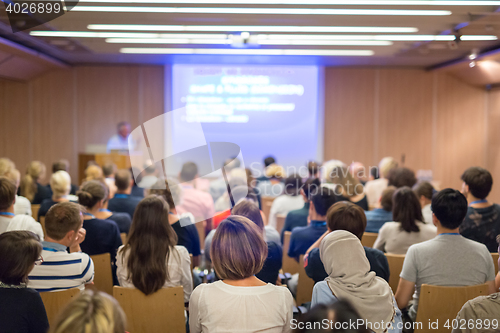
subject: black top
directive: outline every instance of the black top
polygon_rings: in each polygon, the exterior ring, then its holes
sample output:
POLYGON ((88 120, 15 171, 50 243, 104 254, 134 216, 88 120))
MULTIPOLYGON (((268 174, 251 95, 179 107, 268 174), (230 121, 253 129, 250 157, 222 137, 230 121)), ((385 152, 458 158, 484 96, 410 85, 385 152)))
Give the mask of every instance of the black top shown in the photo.
POLYGON ((459 229, 461 235, 467 238, 484 244, 490 252, 498 252, 498 239, 500 236, 500 206, 497 204, 493 204, 492 206, 478 209, 469 206, 466 216, 459 229))
POLYGON ((261 271, 255 276, 266 283, 276 284, 277 279, 279 274, 279 270, 281 269, 282 265, 282 249, 279 245, 274 242, 267 242, 268 248, 268 255, 261 271))
POLYGON ((58 203, 54 201, 50 198, 42 201, 41 205, 40 203, 40 208, 38 212, 38 220, 36 221, 40 221, 40 217, 43 216, 45 216, 50 208, 54 205, 58 203))
POLYGON ((361 207, 363 210, 368 211, 369 209, 368 201, 367 200, 367 196, 365 195, 362 199, 356 202, 352 202, 355 204, 361 207))
POLYGON ((183 218, 171 225, 177 235, 178 239, 177 245, 184 246, 188 251, 191 254, 195 257, 201 254, 200 245, 199 235, 196 226, 190 222, 189 218, 183 218), (184 226, 181 226, 180 220, 182 220, 184 226))
MULTIPOLYGON (((390 273, 387 259, 383 252, 379 250, 367 247, 364 247, 367 258, 370 264, 370 270, 375 272, 377 276, 382 278, 388 282, 390 273)), ((322 262, 320 258, 320 253, 319 248, 314 248, 309 254, 305 263, 305 270, 306 274, 316 282, 323 281, 328 275, 325 270, 322 262)))
POLYGON ((301 209, 290 211, 286 216, 284 226, 281 232, 281 242, 284 243, 284 235, 285 231, 291 231, 297 227, 303 227, 307 226, 307 220, 309 213, 309 209, 310 203, 306 201, 301 209))
POLYGON ((42 184, 37 183, 37 191, 35 195, 31 204, 41 204, 43 200, 48 199, 50 199, 52 196, 52 191, 45 186, 41 185, 42 184))
POLYGON ((130 215, 127 213, 122 213, 116 212, 112 215, 105 219, 110 220, 115 222, 119 229, 120 233, 126 233, 128 234, 132 221, 130 215))
POLYGON ((48 321, 44 305, 38 292, 33 289, 27 288, 0 288, 0 331, 6 333, 47 333, 49 326, 48 321))
POLYGON ((137 205, 143 198, 135 196, 130 195, 120 194, 116 194, 115 197, 109 200, 108 209, 113 212, 128 213, 132 219, 137 205))

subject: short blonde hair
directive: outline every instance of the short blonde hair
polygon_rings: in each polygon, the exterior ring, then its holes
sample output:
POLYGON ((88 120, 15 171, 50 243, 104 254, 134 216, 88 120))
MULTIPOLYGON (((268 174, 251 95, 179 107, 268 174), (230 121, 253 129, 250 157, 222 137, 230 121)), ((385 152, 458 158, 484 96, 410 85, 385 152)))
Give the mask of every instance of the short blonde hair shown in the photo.
POLYGON ((390 170, 398 167, 398 163, 395 161, 393 157, 385 157, 380 161, 379 166, 379 176, 385 178, 387 178, 388 175, 390 170))
POLYGON ((255 223, 245 217, 241 216, 231 215, 220 223, 215 232, 212 242, 210 252, 215 271, 220 279, 241 280, 254 275, 261 271, 268 254, 268 248, 263 236, 262 232, 255 223))
POLYGON ((11 169, 7 174, 6 172, 5 176, 13 181, 16 185, 16 187, 19 187, 20 181, 20 172, 16 169, 11 169))
POLYGON ((126 324, 125 314, 115 299, 108 295, 97 291, 87 290, 75 300, 66 306, 64 310, 59 315, 55 324, 51 325, 50 333, 80 333, 84 332, 101 333, 124 333, 126 324))
POLYGON ((282 166, 275 164, 271 164, 265 169, 265 173, 267 177, 283 178, 286 177, 284 168, 282 166))
POLYGON ((60 170, 52 174, 50 181, 50 185, 52 190, 55 197, 62 197, 69 194, 71 190, 71 178, 69 174, 65 171, 60 170))
POLYGON ((15 166, 13 162, 10 159, 6 158, 0 158, 0 176, 7 176, 7 175, 11 170, 15 168, 15 166))
POLYGON ((91 165, 87 167, 85 171, 85 178, 84 182, 94 180, 101 180, 104 178, 103 173, 103 172, 100 166, 96 165, 91 165))

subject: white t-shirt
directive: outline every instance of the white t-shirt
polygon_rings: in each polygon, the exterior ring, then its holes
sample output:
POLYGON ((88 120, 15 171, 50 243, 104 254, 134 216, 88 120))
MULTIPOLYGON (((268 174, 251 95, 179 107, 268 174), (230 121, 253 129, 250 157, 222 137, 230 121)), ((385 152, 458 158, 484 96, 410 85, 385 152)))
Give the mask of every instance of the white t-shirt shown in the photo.
POLYGON ((9 218, 4 216, 0 216, 0 234, 9 231, 19 231, 24 230, 31 231, 38 235, 41 241, 45 240, 44 239, 44 235, 43 230, 41 224, 34 220, 31 216, 25 215, 17 215, 12 218, 9 218))
MULTIPOLYGON (((183 286, 184 297, 184 301, 188 302, 193 289, 190 257, 186 247, 176 245, 170 253, 167 265, 169 280, 165 281, 163 288, 179 286, 183 286)), ((132 282, 127 278, 128 274, 127 262, 128 260, 128 252, 123 256, 122 251, 123 245, 118 248, 116 260, 117 272, 117 278, 121 287, 135 288, 132 282)))
POLYGON ((301 195, 293 196, 285 194, 276 198, 273 202, 270 211, 268 225, 276 229, 277 227, 277 215, 281 214, 286 215, 288 212, 302 208, 304 205, 304 200, 301 195))
POLYGON ((16 197, 14 207, 14 213, 17 215, 27 215, 31 216, 32 214, 30 201, 26 198, 22 196, 17 196, 16 194, 16 197))
POLYGON ((430 224, 432 224, 432 213, 433 215, 431 208, 431 204, 427 204, 422 208, 423 222, 430 224))
POLYGON ((259 332, 274 333, 291 332, 290 322, 293 317, 293 298, 288 288, 268 284, 264 286, 248 287, 232 286, 220 281, 209 284, 201 284, 193 291, 189 305, 190 315, 189 322, 191 333, 207 332, 230 333, 236 332, 241 333, 259 332))
POLYGON ((411 245, 423 242, 434 238, 437 234, 437 228, 433 225, 422 223, 424 222, 417 221, 416 223, 420 230, 419 232, 407 232, 401 229, 401 223, 397 222, 386 222, 379 231, 378 236, 373 246, 373 248, 392 254, 405 254, 411 245))

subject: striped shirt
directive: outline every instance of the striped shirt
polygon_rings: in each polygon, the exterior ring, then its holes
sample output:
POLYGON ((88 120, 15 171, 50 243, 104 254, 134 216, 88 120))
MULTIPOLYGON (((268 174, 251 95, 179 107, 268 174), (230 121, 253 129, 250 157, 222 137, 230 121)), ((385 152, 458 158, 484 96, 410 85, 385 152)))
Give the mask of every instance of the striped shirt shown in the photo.
POLYGON ((57 243, 47 242, 42 242, 43 248, 42 254, 43 262, 41 265, 35 266, 29 275, 28 287, 35 289, 39 292, 55 291, 69 289, 76 287, 83 291, 86 284, 92 282, 94 277, 94 266, 92 260, 87 254, 79 252, 72 253, 68 253, 65 246, 57 243))

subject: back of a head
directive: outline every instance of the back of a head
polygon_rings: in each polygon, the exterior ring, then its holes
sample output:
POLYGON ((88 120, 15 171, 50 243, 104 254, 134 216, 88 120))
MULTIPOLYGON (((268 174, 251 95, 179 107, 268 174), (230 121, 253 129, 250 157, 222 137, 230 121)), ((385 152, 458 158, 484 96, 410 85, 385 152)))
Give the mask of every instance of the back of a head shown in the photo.
POLYGON ((388 186, 394 186, 397 188, 404 187, 402 186, 412 187, 416 184, 417 180, 414 171, 408 168, 404 167, 394 168, 389 171, 386 177, 388 180, 388 186))
POLYGON ((394 168, 398 167, 398 163, 391 157, 385 157, 380 161, 379 166, 379 177, 383 178, 387 178, 388 175, 390 170, 394 168))
POLYGON ((321 187, 317 193, 310 193, 311 201, 312 205, 313 204, 316 211, 318 215, 322 216, 326 216, 327 212, 330 208, 332 206, 337 202, 337 197, 332 189, 325 187, 321 187))
POLYGON ((220 223, 215 232, 212 241, 210 252, 215 271, 220 279, 241 280, 252 276, 261 271, 268 254, 268 248, 261 231, 256 224, 245 217, 231 215, 220 223))
POLYGON ((293 174, 295 175, 288 176, 285 181, 285 185, 284 192, 285 194, 292 195, 294 196, 299 194, 300 190, 302 187, 302 178, 297 174, 293 174))
POLYGON ((311 200, 311 195, 317 193, 321 190, 321 182, 319 178, 308 178, 305 182, 302 188, 304 194, 308 200, 311 200))
POLYGON ((236 215, 246 217, 257 225, 261 231, 264 231, 264 224, 260 210, 257 203, 252 200, 243 200, 237 204, 232 208, 231 213, 232 215, 236 215))
POLYGON ((310 161, 307 163, 307 167, 308 171, 310 177, 314 177, 319 171, 320 167, 319 163, 318 163, 314 161, 310 161))
POLYGON ((19 285, 22 283, 27 283, 28 274, 29 274, 36 260, 40 257, 42 250, 42 246, 39 237, 31 231, 11 231, 0 234, 0 282, 9 285, 19 285))
POLYGON ((86 168, 85 173, 85 177, 86 175, 85 181, 96 180, 101 180, 103 177, 103 172, 100 166, 96 165, 90 165, 86 168))
POLYGON ((422 181, 420 182, 419 182, 413 186, 413 190, 419 199, 422 196, 429 200, 432 200, 433 195, 435 191, 435 190, 431 183, 426 181, 422 181))
POLYGON ((196 177, 198 173, 198 169, 197 165, 193 162, 187 162, 183 164, 180 174, 180 177, 182 182, 188 182, 193 181, 196 177))
POLYGON ((419 232, 420 230, 418 226, 416 225, 416 221, 423 221, 422 210, 420 203, 415 193, 410 188, 405 186, 398 189, 394 192, 393 199, 393 220, 401 223, 401 227, 403 231, 410 232, 419 232))
POLYGON ((177 181, 173 178, 169 178, 166 180, 160 178, 152 188, 147 190, 148 195, 157 195, 163 197, 166 201, 170 209, 175 208, 175 202, 180 203, 181 197, 181 189, 177 181))
POLYGON ((0 176, 5 176, 12 170, 10 169, 15 169, 15 165, 10 159, 6 158, 0 158, 0 176))
POLYGON ((45 172, 46 170, 45 165, 41 162, 37 161, 33 161, 28 164, 26 170, 26 174, 22 177, 20 187, 20 191, 21 195, 27 198, 28 200, 33 201, 35 195, 37 191, 37 182, 45 176, 45 172))
POLYGON ((61 171, 57 171, 51 175, 50 184, 52 190, 55 197, 58 198, 65 196, 69 194, 71 190, 71 178, 69 174, 65 171, 59 170, 61 171))
POLYGON ((104 200, 108 197, 108 190, 106 185, 101 182, 97 180, 92 180, 87 182, 83 183, 81 187, 77 193, 79 203, 86 208, 89 209, 93 208, 99 201, 104 200))
POLYGON ((432 200, 431 209, 433 213, 440 222, 443 227, 452 230, 458 228, 463 221, 466 215, 468 207, 467 200, 463 194, 456 190, 449 188, 447 188, 435 194, 432 200))
POLYGON ((482 200, 486 198, 489 194, 491 190, 493 184, 493 180, 490 172, 484 168, 478 167, 470 167, 462 174, 461 178, 464 183, 469 187, 469 191, 474 197, 482 200))
POLYGON ((64 171, 68 172, 69 170, 69 163, 67 160, 63 159, 57 161, 52 164, 52 173, 55 173, 59 171, 64 171))
POLYGON ((279 165, 275 164, 272 164, 265 169, 265 175, 270 178, 275 178, 280 179, 285 177, 285 171, 283 167, 279 165))
POLYGON ((68 232, 73 231, 77 232, 82 226, 83 221, 82 212, 83 208, 78 204, 71 202, 60 202, 50 208, 45 217, 45 227, 46 235, 52 239, 57 241, 61 240, 66 236, 68 232))
POLYGON ((0 177, 0 211, 3 211, 11 207, 15 200, 16 192, 16 187, 13 181, 6 177, 0 177))
POLYGON ((272 164, 275 164, 276 163, 276 159, 274 157, 270 156, 269 156, 264 159, 264 165, 266 168, 272 164))
POLYGON ((389 212, 392 212, 393 208, 393 197, 395 190, 396 192, 396 187, 392 186, 388 186, 382 193, 381 198, 381 207, 385 210, 389 212))
POLYGON ((116 172, 117 168, 116 164, 109 162, 105 164, 104 164, 102 168, 103 173, 104 177, 108 178, 116 172))
POLYGON ((122 251, 123 253, 128 252, 128 262, 126 263, 128 270, 128 277, 137 289, 141 290, 146 295, 151 294, 162 288, 165 283, 169 278, 168 271, 166 265, 171 250, 177 243, 177 236, 170 224, 168 219, 169 207, 163 197, 155 195, 150 195, 140 201, 136 208, 133 218, 127 241, 122 251))
POLYGON ((157 169, 156 165, 153 161, 148 159, 145 163, 144 166, 144 170, 145 174, 150 175, 156 173, 157 169))
POLYGON ((363 193, 363 187, 357 178, 353 177, 351 173, 348 168, 342 166, 338 166, 333 168, 327 180, 330 183, 338 185, 338 190, 337 194, 349 198, 357 195, 363 193))
POLYGON ((50 333, 81 333, 85 332, 100 333, 121 333, 125 332, 126 321, 125 314, 115 299, 104 293, 88 289, 76 299, 67 305, 64 309, 58 316, 55 323, 51 326, 50 333))
POLYGON ((347 201, 342 201, 334 204, 327 212, 326 217, 327 225, 330 231, 342 230, 349 231, 361 240, 367 224, 366 216, 362 208, 355 204, 347 201))
POLYGON ((4 176, 8 178, 18 187, 20 182, 20 172, 16 169, 11 169, 9 172, 4 175, 4 176))
POLYGON ((224 169, 227 171, 231 171, 232 169, 239 168, 241 165, 241 163, 239 159, 237 158, 230 158, 226 160, 225 160, 223 164, 224 169))
POLYGON ((127 169, 121 169, 116 172, 115 177, 115 184, 118 190, 121 191, 125 191, 130 188, 131 184, 132 177, 131 172, 127 169))

